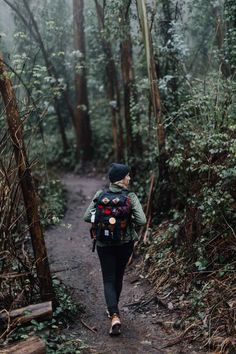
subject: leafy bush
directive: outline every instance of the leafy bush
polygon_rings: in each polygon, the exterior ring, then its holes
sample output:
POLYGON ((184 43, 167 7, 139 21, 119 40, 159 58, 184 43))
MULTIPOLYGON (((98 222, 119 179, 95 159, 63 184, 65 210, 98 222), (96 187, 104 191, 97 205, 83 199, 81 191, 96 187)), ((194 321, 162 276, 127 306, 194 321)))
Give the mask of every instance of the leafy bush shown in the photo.
POLYGON ((224 349, 234 347, 229 338, 235 335, 235 331, 232 319, 232 310, 231 305, 234 298, 234 276, 236 269, 235 259, 236 201, 236 127, 234 121, 234 115, 236 110, 233 94, 236 83, 219 79, 217 84, 209 78, 209 83, 195 84, 192 94, 181 106, 178 112, 173 113, 167 141, 168 165, 170 200, 169 211, 153 231, 149 239, 149 247, 143 247, 145 258, 145 265, 149 270, 150 279, 156 284, 157 288, 168 294, 170 291, 176 293, 172 300, 183 310, 181 322, 187 327, 193 323, 200 324, 199 331, 208 345, 218 348, 226 342, 224 349), (193 317, 193 309, 201 315, 193 317))
POLYGON ((45 181, 39 185, 38 190, 41 201, 40 207, 41 221, 44 226, 47 226, 57 224, 63 216, 65 211, 66 205, 65 192, 60 181, 56 179, 52 179, 45 181))

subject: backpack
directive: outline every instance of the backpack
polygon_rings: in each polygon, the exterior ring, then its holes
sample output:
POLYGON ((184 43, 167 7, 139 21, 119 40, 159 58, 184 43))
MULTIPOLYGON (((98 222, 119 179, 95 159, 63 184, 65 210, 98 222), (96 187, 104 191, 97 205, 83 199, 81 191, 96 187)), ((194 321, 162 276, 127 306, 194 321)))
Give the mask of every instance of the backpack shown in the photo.
POLYGON ((109 190, 104 190, 98 197, 94 199, 95 207, 94 211, 91 211, 92 233, 93 237, 100 241, 106 242, 106 241, 110 242, 123 240, 125 238, 127 227, 130 221, 131 215, 131 200, 128 196, 129 191, 124 190, 117 192, 113 192, 109 190))

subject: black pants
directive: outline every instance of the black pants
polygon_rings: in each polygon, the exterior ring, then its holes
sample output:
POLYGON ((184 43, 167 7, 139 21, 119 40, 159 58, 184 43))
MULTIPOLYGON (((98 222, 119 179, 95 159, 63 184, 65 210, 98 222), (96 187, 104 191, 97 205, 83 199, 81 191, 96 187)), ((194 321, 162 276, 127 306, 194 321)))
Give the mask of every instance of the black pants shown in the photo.
POLYGON ((101 265, 104 287, 105 298, 110 316, 114 313, 119 313, 118 305, 121 292, 124 273, 126 265, 132 253, 133 249, 134 242, 132 240, 131 242, 118 246, 109 246, 101 247, 97 246, 97 250, 101 265))

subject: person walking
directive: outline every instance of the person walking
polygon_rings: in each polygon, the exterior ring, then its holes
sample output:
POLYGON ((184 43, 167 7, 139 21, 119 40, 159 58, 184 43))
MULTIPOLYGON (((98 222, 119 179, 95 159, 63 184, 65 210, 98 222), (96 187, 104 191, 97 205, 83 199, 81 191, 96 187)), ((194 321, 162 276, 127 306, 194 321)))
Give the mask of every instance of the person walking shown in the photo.
POLYGON ((118 308, 125 269, 129 259, 133 252, 134 242, 138 237, 134 227, 146 224, 146 218, 139 200, 135 193, 129 192, 128 188, 130 181, 130 167, 124 164, 112 163, 108 172, 110 183, 109 189, 97 191, 86 211, 84 215, 84 221, 92 223, 91 234, 96 243, 96 247, 100 262, 102 271, 104 290, 108 316, 111 320, 111 324, 109 332, 110 335, 119 335, 121 332, 121 321, 119 307, 118 308))

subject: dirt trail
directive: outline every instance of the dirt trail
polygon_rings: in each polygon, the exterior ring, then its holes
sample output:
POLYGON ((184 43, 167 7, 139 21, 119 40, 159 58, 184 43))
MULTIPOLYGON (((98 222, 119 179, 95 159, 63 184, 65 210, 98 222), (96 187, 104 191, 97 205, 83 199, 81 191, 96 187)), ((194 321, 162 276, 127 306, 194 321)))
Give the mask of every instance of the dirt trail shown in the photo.
POLYGON ((134 265, 127 269, 125 277, 121 301, 122 329, 122 335, 116 338, 111 338, 108 334, 109 320, 105 315, 105 306, 101 273, 97 254, 91 252, 91 241, 89 235, 89 225, 84 222, 82 218, 85 209, 95 192, 104 185, 104 181, 100 178, 78 176, 67 174, 62 179, 68 194, 68 209, 65 216, 60 225, 47 231, 46 240, 52 269, 67 269, 58 273, 58 277, 73 290, 74 299, 85 306, 84 320, 88 325, 97 329, 97 333, 93 333, 82 325, 79 320, 71 326, 70 330, 74 333, 78 333, 78 338, 82 339, 92 348, 91 352, 99 354, 175 354, 179 353, 190 354, 201 354, 190 346, 181 343, 177 346, 166 349, 160 349, 181 333, 173 331, 169 334, 157 324, 152 324, 160 320, 167 321, 171 319, 170 313, 166 313, 159 309, 152 310, 145 313, 132 312, 126 305, 138 300, 148 291, 148 285, 139 281, 134 282, 135 270, 134 265))

